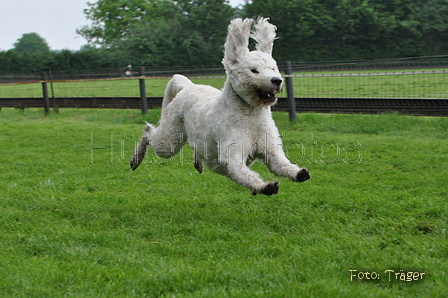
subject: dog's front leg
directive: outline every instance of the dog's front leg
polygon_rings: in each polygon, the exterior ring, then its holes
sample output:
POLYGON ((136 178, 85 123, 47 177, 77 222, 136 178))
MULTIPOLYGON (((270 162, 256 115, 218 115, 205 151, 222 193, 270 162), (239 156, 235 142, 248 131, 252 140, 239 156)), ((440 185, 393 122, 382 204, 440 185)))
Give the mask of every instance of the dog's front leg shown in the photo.
POLYGON ((279 182, 275 181, 269 182, 264 182, 259 175, 259 174, 253 171, 248 167, 244 164, 229 163, 227 166, 227 176, 235 182, 250 189, 253 195, 260 193, 267 195, 272 195, 277 193, 279 186, 279 182))
POLYGON ((279 182, 274 181, 270 182, 264 182, 261 178, 259 174, 251 170, 246 164, 248 158, 248 154, 245 154, 243 146, 238 146, 235 144, 230 144, 226 151, 220 154, 220 162, 226 163, 227 172, 227 176, 235 182, 250 189, 254 195, 261 193, 267 195, 272 195, 277 193, 279 186, 279 182))
POLYGON ((267 165, 270 171, 279 176, 285 177, 290 179, 295 182, 303 182, 311 178, 311 176, 307 168, 302 168, 290 162, 286 156, 282 148, 270 148, 272 149, 267 151, 267 158, 266 156, 267 165))

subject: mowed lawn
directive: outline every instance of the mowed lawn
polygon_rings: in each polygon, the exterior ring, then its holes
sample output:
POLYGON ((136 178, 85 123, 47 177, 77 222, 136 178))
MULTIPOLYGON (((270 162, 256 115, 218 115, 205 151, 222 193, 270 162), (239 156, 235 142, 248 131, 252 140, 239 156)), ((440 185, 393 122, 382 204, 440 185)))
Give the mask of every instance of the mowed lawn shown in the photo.
POLYGON ((261 163, 253 166, 266 180, 280 180, 280 192, 274 196, 251 195, 249 190, 209 171, 199 174, 193 169, 191 148, 185 147, 181 154, 169 161, 156 158, 153 154, 133 173, 127 163, 144 121, 157 122, 161 110, 152 110, 144 117, 136 110, 97 110, 61 109, 59 113, 44 117, 42 109, 1 109, 0 114, 0 297, 445 297, 448 292, 448 169, 448 118, 393 115, 297 114, 297 124, 289 124, 287 113, 274 113, 289 158, 310 170, 313 179, 300 184, 272 176, 261 163))

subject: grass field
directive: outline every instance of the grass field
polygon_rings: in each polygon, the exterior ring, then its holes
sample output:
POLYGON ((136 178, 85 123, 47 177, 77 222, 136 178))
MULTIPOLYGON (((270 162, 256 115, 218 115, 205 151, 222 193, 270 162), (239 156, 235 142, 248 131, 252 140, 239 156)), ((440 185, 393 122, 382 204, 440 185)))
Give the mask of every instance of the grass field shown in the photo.
MULTIPOLYGON (((294 92, 296 97, 401 97, 432 98, 446 98, 448 93, 448 73, 431 73, 432 69, 426 69, 426 74, 415 74, 401 75, 402 71, 381 71, 381 73, 397 73, 393 75, 380 75, 364 76, 375 71, 362 70, 354 72, 345 71, 296 73, 296 75, 308 75, 304 77, 293 77, 294 92), (354 75, 348 76, 343 76, 350 73, 354 75)), ((56 82, 52 84, 55 97, 107 97, 111 96, 124 97, 139 96, 139 81, 137 77, 130 79, 113 79, 98 81, 84 81, 56 82)), ((42 87, 40 83, 31 84, 0 85, 0 97, 42 97, 42 87)), ((147 78, 146 83, 147 97, 163 96, 164 90, 169 78, 147 78)), ((191 79, 196 83, 210 85, 219 89, 223 87, 225 79, 221 76, 208 76, 191 79)), ((286 90, 281 96, 286 97, 286 90)), ((50 96, 53 94, 50 89, 50 96)), ((415 71, 424 71, 420 69, 415 71)))
POLYGON ((317 74, 313 77, 295 77, 293 81, 294 87, 294 92, 296 97, 358 97, 391 98, 401 97, 410 98, 447 98, 448 94, 448 73, 409 74, 403 75, 399 73, 392 75, 369 75, 361 73, 361 75, 355 74, 351 76, 343 76, 336 74, 333 76, 324 76, 327 74, 317 74))
MULTIPOLYGON (((133 173, 126 163, 141 130, 143 121, 157 122, 161 110, 152 110, 144 117, 136 110, 88 110, 64 109, 45 118, 41 109, 3 109, 0 114, 0 297, 446 297, 448 290, 448 201, 448 118, 402 116, 397 114, 375 115, 345 115, 297 114, 297 124, 289 124, 287 113, 273 113, 290 158, 311 170, 312 180, 299 184, 280 178, 280 192, 274 196, 251 195, 249 191, 225 178, 209 172, 198 174, 191 163, 191 150, 184 147, 183 154, 168 162, 151 156, 133 173)), ((253 166, 266 180, 275 179, 261 163, 253 166)))

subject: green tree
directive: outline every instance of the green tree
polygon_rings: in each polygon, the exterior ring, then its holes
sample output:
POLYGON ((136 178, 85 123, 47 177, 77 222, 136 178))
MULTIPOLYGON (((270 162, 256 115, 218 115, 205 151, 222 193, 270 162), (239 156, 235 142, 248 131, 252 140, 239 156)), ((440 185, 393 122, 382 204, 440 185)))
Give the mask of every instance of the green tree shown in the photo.
POLYGON ((104 47, 112 49, 116 53, 122 51, 123 56, 130 64, 169 65, 218 64, 222 58, 222 52, 226 34, 226 29, 230 19, 234 16, 235 10, 224 0, 180 0, 176 1, 160 0, 156 1, 140 0, 100 0, 93 4, 89 4, 90 8, 85 11, 87 17, 94 21, 91 27, 83 27, 77 32, 86 37, 90 42, 102 44, 104 47))
POLYGON ((226 30, 229 20, 233 17, 234 10, 222 0, 195 0, 191 1, 181 0, 177 2, 177 18, 168 19, 168 18, 136 25, 130 28, 128 34, 124 40, 124 44, 118 48, 126 48, 133 58, 138 64, 151 65, 202 65, 219 64, 222 58, 223 46, 226 35, 226 30))
POLYGON ((31 52, 29 53, 38 52, 46 52, 50 51, 49 45, 48 44, 45 39, 40 36, 39 34, 35 33, 25 33, 27 34, 23 34, 21 38, 17 40, 17 41, 14 45, 14 49, 18 52, 31 52))
POLYGON ((108 45, 117 40, 125 38, 131 26, 137 24, 172 17, 175 12, 175 6, 173 1, 167 0, 99 0, 94 3, 88 3, 89 8, 84 10, 87 19, 92 20, 92 25, 82 27, 76 32, 86 38, 89 42, 99 44, 108 45))
POLYGON ((421 33, 417 30, 418 24, 412 17, 412 13, 416 9, 414 0, 258 0, 254 0, 245 5, 244 12, 246 16, 252 17, 260 15, 271 18, 272 22, 278 27, 278 36, 280 37, 274 50, 274 54, 278 60, 291 60, 295 61, 357 59, 366 59, 417 55, 420 51, 420 43, 421 33))
POLYGON ((418 29, 421 33, 422 51, 422 55, 433 55, 448 54, 448 0, 427 0, 425 1, 420 1, 416 4, 417 8, 413 13, 413 19, 419 24, 418 29))
POLYGON ((126 39, 118 43, 114 48, 119 49, 123 52, 123 58, 126 63, 137 65, 160 66, 173 66, 215 64, 219 63, 222 55, 222 51, 217 51, 220 55, 216 56, 216 51, 210 50, 210 44, 205 41, 198 31, 185 27, 177 20, 160 20, 155 24, 151 22, 147 24, 135 26, 129 29, 126 39))
POLYGON ((20 54, 16 51, 12 49, 11 50, 5 51, 1 51, 0 54, 0 65, 2 65, 2 67, 0 67, 0 73, 3 74, 9 74, 20 73, 16 70, 16 66, 18 62, 20 54))
POLYGON ((227 33, 226 29, 230 20, 235 15, 235 9, 228 5, 227 1, 221 0, 179 0, 176 1, 180 16, 179 20, 185 28, 196 31, 202 36, 205 41, 209 41, 213 43, 222 43, 225 39, 227 33))

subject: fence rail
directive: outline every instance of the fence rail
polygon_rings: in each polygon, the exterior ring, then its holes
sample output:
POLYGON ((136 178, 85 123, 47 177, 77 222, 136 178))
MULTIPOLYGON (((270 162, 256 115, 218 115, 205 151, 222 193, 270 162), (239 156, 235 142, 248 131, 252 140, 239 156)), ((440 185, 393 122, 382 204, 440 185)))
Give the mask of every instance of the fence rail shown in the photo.
MULTIPOLYGON (((295 98, 296 108, 296 112, 321 112, 326 113, 330 112, 351 113, 368 113, 372 114, 394 111, 415 115, 436 116, 448 116, 448 100, 442 99, 397 98, 391 99, 367 98, 295 98)), ((141 97, 93 97, 87 98, 73 97, 71 98, 57 98, 51 99, 50 105, 59 108, 93 108, 116 109, 141 109, 141 97)), ((2 98, 0 101, 2 107, 25 108, 44 108, 44 103, 42 99, 36 98, 2 98)), ((289 111, 289 106, 288 99, 284 97, 279 97, 277 105, 273 106, 273 111, 289 111)), ((147 97, 147 103, 148 109, 159 108, 162 104, 162 97, 147 97)))
MULTIPOLYGON (((319 63, 290 63, 290 69, 285 68, 285 93, 273 110, 287 110, 290 106, 290 116, 296 111, 337 112, 356 112, 375 113, 387 111, 398 111, 412 114, 448 116, 448 56, 423 58, 420 62, 413 58, 402 61, 384 61, 375 64, 370 62, 319 63), (412 65, 410 69, 397 69, 398 65, 402 67, 412 65)), ((35 75, 13 76, 0 76, 0 107, 14 107, 19 108, 44 107, 48 114, 50 107, 107 108, 120 108, 141 109, 145 113, 145 102, 148 108, 160 107, 163 92, 167 82, 174 73, 185 74, 196 83, 222 88, 225 80, 222 67, 176 69, 140 69, 138 76, 132 76, 127 69, 100 71, 100 70, 74 74, 45 72, 39 78, 35 75)))

